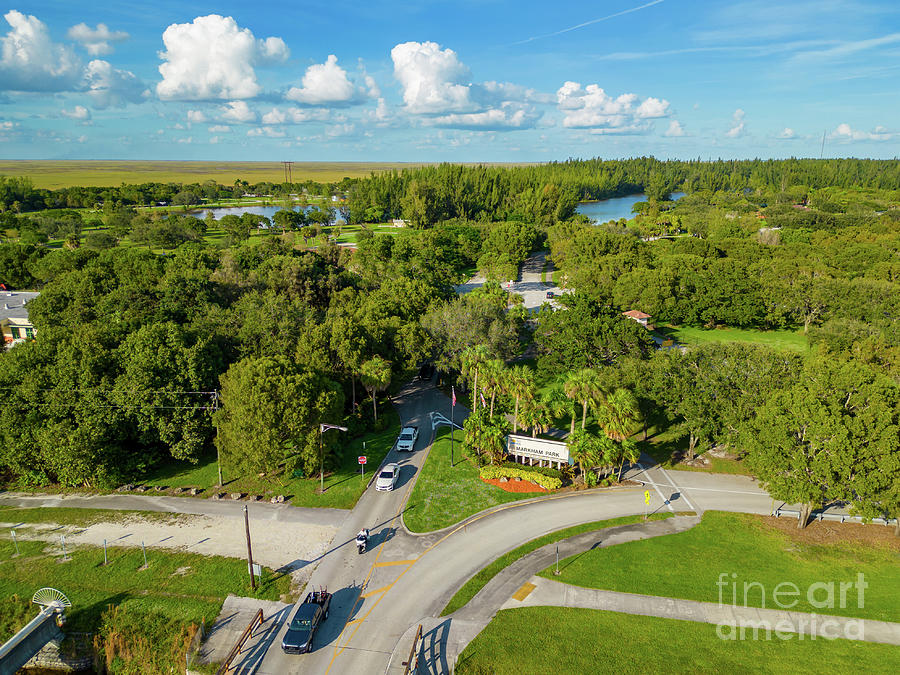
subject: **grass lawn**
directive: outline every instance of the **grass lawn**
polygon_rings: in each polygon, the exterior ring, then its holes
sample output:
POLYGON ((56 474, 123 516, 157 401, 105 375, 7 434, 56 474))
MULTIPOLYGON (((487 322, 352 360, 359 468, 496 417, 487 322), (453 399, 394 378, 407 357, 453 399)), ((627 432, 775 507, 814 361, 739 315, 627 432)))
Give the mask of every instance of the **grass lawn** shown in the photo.
MULTIPOLYGON (((442 612, 441 616, 449 615, 465 605, 495 576, 506 567, 535 550, 551 543, 584 533, 611 527, 639 522, 643 519, 641 515, 635 515, 593 522, 571 527, 534 539, 519 547, 501 556, 485 567, 468 580, 456 593, 442 612)), ((663 520, 673 516, 669 513, 659 513, 650 515, 649 520, 663 520)))
POLYGON ((817 675, 823 672, 897 673, 900 668, 900 646, 846 640, 804 639, 794 636, 790 639, 727 641, 718 638, 715 625, 586 609, 551 607, 528 607, 501 611, 460 655, 455 672, 461 675, 533 675, 551 672, 562 674, 606 672, 639 673, 782 673, 817 675))
MULTIPOLYGON (((211 625, 228 593, 251 597, 246 561, 174 551, 147 550, 147 569, 141 549, 110 547, 108 551, 109 564, 104 567, 102 547, 67 546, 68 560, 64 562, 57 543, 20 539, 18 557, 11 539, 4 537, 0 542, 0 640, 6 640, 36 615, 35 607, 29 604, 34 591, 49 585, 62 591, 73 604, 67 612, 67 631, 94 633, 100 643, 99 653, 112 673, 168 673, 184 667, 184 654, 189 638, 202 620, 211 625)), ((290 591, 290 577, 265 569, 255 597, 276 600, 290 591)))
POLYGON ((53 507, 21 508, 13 506, 4 505, 0 507, 0 521, 15 526, 19 524, 50 523, 83 527, 102 522, 125 522, 131 519, 135 518, 173 524, 183 517, 191 517, 176 513, 127 510, 95 509, 64 507, 53 507))
POLYGON ((673 337, 680 343, 686 345, 694 345, 712 342, 741 342, 765 345, 777 349, 804 352, 808 351, 809 345, 806 337, 801 331, 777 330, 765 331, 761 330, 728 328, 706 329, 697 327, 685 326, 664 326, 659 332, 673 337))
MULTIPOLYGON (((295 506, 324 507, 351 509, 362 494, 373 470, 378 466, 393 446, 399 432, 399 418, 392 406, 382 406, 380 414, 390 421, 385 431, 367 433, 349 441, 343 452, 343 460, 340 468, 325 475, 325 494, 316 494, 319 484, 319 474, 309 478, 296 478, 282 474, 266 477, 254 475, 234 476, 227 466, 223 467, 224 485, 221 490, 228 492, 243 492, 251 494, 291 496, 290 503, 295 506), (368 458, 365 480, 361 479, 357 456, 365 454, 368 458)), ((194 465, 184 462, 172 462, 159 468, 145 483, 149 486, 198 487, 206 489, 202 496, 207 497, 216 490, 217 474, 215 456, 194 465)), ((343 433, 339 431, 329 431, 330 435, 343 433)))
POLYGON ((644 442, 642 433, 638 432, 633 437, 642 451, 655 459, 664 468, 691 471, 721 473, 744 475, 751 475, 750 471, 743 461, 733 459, 721 458, 705 455, 710 463, 704 466, 693 466, 678 462, 673 462, 672 453, 676 451, 686 451, 689 443, 688 435, 683 422, 671 423, 660 410, 648 420, 648 439, 644 442))
POLYGON ((450 433, 445 430, 435 441, 422 468, 403 515, 406 526, 413 532, 429 532, 453 525, 471 515, 496 505, 537 496, 546 493, 511 493, 483 482, 474 461, 464 454, 462 444, 462 432, 457 430, 454 435, 454 466, 450 468, 450 433))
MULTIPOLYGON (((725 604, 734 604, 731 582, 737 583, 737 604, 756 607, 779 608, 774 602, 773 591, 780 582, 791 582, 802 590, 793 611, 864 618, 895 622, 900 621, 900 542, 878 545, 863 541, 842 541, 837 543, 813 544, 775 529, 759 516, 706 511, 699 526, 684 532, 587 552, 560 562, 560 576, 554 576, 552 569, 543 570, 542 576, 579 586, 719 603, 719 592, 725 604), (816 607, 808 601, 807 589, 816 582, 833 583, 836 590, 840 582, 856 582, 858 573, 863 573, 868 584, 863 603, 859 603, 855 586, 848 592, 845 607, 840 607, 839 597, 834 608, 816 607), (759 585, 751 586, 744 601, 744 585, 755 582, 763 585, 765 599, 759 585), (722 574, 729 585, 723 588, 715 585, 722 574)), ((813 599, 821 599, 824 592, 819 592, 813 599)))

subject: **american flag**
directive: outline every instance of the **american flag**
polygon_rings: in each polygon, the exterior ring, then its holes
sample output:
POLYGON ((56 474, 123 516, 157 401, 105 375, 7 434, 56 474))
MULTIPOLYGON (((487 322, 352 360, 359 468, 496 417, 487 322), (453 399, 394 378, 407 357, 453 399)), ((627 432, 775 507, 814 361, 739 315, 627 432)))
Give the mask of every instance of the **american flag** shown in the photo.
POLYGON ((456 403, 455 387, 451 387, 452 397, 452 406, 455 407, 456 403))
POLYGON ((483 408, 487 406, 483 392, 479 394, 480 395, 483 408))

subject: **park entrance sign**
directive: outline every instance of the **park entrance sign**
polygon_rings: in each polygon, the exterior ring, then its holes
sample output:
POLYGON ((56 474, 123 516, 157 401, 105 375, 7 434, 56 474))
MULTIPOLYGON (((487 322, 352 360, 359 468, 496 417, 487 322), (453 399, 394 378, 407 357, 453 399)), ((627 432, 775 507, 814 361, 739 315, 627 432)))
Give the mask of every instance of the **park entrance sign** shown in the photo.
POLYGON ((537 459, 541 467, 547 461, 547 466, 552 466, 554 462, 559 467, 564 463, 569 464, 569 454, 567 445, 563 442, 539 439, 511 434, 507 438, 507 453, 514 457, 516 461, 523 463, 528 459, 528 464, 533 465, 537 459))

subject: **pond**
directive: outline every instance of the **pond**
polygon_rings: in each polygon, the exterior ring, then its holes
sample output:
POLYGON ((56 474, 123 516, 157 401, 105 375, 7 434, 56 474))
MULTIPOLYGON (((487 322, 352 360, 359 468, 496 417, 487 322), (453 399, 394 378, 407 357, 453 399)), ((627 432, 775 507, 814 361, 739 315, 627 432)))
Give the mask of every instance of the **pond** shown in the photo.
MULTIPOLYGON (((191 213, 198 218, 204 218, 207 212, 212 212, 214 219, 219 220, 227 215, 233 215, 240 216, 247 213, 265 216, 271 220, 275 213, 283 209, 281 206, 241 206, 237 207, 229 207, 205 208, 191 213)), ((333 224, 342 224, 346 222, 338 209, 335 209, 337 217, 333 224)), ((292 209, 299 212, 301 208, 307 211, 314 207, 309 206, 305 207, 296 206, 292 209)))
MULTIPOLYGON (((596 223, 602 223, 623 218, 629 219, 633 218, 632 207, 636 202, 646 201, 646 194, 635 194, 627 196, 607 199, 595 202, 584 202, 577 205, 576 212, 586 216, 596 223)), ((671 198, 674 202, 684 196, 684 192, 675 192, 671 194, 671 198)))

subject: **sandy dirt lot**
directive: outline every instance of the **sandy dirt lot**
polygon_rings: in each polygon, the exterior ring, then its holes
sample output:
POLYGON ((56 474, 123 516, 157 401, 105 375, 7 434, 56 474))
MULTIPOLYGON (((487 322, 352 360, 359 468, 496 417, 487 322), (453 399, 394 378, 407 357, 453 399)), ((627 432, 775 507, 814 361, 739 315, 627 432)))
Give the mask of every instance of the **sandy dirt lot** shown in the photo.
MULTIPOLYGON (((60 546, 60 536, 64 534, 67 545, 85 545, 102 546, 105 538, 109 546, 140 547, 142 542, 149 548, 171 548, 208 555, 217 555, 236 558, 246 558, 247 553, 244 522, 242 518, 234 517, 198 515, 174 515, 169 520, 132 518, 97 523, 84 527, 59 525, 48 523, 23 524, 15 529, 19 539, 45 540, 60 546)), ((276 570, 285 568, 291 572, 295 589, 305 584, 315 565, 311 564, 329 549, 338 528, 330 526, 251 519, 250 527, 254 561, 276 570)), ((0 528, 10 529, 16 523, 0 523, 0 528)))

